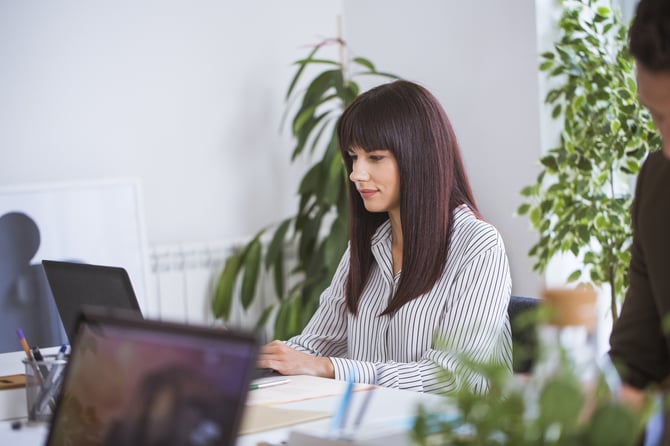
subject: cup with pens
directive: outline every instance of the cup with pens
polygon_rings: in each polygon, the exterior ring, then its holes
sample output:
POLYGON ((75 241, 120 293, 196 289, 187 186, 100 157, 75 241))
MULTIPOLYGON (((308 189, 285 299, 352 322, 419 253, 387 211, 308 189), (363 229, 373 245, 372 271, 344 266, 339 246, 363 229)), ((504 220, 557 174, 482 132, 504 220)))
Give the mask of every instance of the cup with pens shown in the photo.
POLYGON ((30 348, 22 331, 17 329, 18 338, 27 357, 22 360, 25 367, 26 385, 26 396, 28 417, 29 421, 49 421, 55 408, 56 400, 61 387, 64 370, 67 364, 66 352, 67 346, 63 344, 57 354, 42 354, 38 348, 30 348))

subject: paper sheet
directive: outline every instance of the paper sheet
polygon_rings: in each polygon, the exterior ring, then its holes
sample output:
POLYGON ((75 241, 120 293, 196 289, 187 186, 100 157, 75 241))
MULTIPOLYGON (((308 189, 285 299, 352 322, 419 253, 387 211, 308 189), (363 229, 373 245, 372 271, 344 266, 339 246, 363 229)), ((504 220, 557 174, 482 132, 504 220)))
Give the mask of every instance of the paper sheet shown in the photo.
POLYGON ((330 412, 300 410, 288 409, 258 405, 254 406, 247 406, 243 418, 239 434, 242 435, 249 434, 286 427, 298 424, 330 417, 330 412))
MULTIPOLYGON (((347 382, 304 375, 290 376, 291 381, 289 385, 282 385, 249 391, 247 399, 247 405, 275 405, 326 397, 333 396, 338 396, 342 394, 347 382)), ((371 389, 373 386, 362 384, 355 384, 354 392, 362 391, 371 389)))

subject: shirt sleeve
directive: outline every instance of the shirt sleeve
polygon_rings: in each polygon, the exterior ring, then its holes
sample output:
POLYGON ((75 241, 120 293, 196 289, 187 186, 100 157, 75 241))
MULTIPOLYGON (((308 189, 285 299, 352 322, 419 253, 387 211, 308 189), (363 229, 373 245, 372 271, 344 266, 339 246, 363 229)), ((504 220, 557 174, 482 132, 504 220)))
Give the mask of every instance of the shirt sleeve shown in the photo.
POLYGON ((330 285, 321 294, 318 308, 302 332, 284 342, 289 346, 299 351, 317 356, 347 356, 347 320, 348 314, 344 294, 344 286, 349 270, 349 248, 347 248, 334 275, 330 285))
POLYGON ((426 392, 444 393, 453 391, 465 385, 478 392, 485 392, 488 388, 488 381, 465 366, 463 359, 485 362, 497 357, 511 371, 511 334, 507 312, 511 291, 511 281, 508 260, 500 239, 497 245, 481 253, 464 265, 448 288, 448 293, 453 293, 452 302, 446 309, 437 337, 443 340, 434 342, 419 361, 410 363, 388 362, 379 363, 358 361, 341 357, 330 357, 334 365, 336 379, 345 380, 350 377, 358 382, 375 383, 388 387, 426 392))

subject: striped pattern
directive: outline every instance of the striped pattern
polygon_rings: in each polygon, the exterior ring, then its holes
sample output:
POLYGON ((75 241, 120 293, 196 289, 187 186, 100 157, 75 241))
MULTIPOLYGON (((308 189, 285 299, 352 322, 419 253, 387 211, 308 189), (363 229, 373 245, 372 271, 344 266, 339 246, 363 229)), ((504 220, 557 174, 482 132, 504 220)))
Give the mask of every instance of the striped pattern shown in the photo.
POLYGON ((446 393, 465 385, 481 392, 487 391, 487 383, 483 378, 464 369, 460 356, 464 354, 475 360, 492 361, 506 365, 511 371, 512 357, 511 334, 507 311, 511 290, 511 281, 507 257, 500 235, 493 226, 476 218, 466 205, 455 209, 449 260, 441 278, 430 292, 401 307, 394 315, 377 317, 386 307, 398 280, 392 273, 390 222, 383 223, 374 236, 372 246, 375 262, 359 305, 359 315, 355 318, 346 311, 343 286, 349 267, 349 251, 345 253, 330 285, 322 294, 319 308, 302 333, 286 342, 289 346, 310 354, 330 357, 334 365, 336 379, 345 380, 351 375, 357 382, 378 384, 389 387, 425 392, 446 393), (445 347, 439 349, 435 341, 436 335, 442 337, 445 347))

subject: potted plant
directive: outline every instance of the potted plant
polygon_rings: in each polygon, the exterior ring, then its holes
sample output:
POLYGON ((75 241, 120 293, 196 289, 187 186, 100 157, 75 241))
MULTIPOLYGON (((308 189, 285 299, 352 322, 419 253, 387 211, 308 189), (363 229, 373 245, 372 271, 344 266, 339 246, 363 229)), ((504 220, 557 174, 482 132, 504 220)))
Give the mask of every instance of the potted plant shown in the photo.
POLYGON ((300 332, 316 310, 320 294, 329 283, 346 248, 348 233, 347 175, 341 157, 335 132, 335 123, 343 111, 359 94, 358 78, 362 76, 378 76, 385 80, 398 78, 392 74, 379 72, 370 60, 360 57, 344 60, 346 44, 340 38, 324 40, 313 48, 305 58, 295 62, 297 69, 287 91, 287 113, 293 112, 292 131, 296 141, 291 160, 301 156, 318 155, 314 163, 301 180, 298 192, 300 199, 296 214, 276 224, 262 229, 244 246, 229 257, 217 282, 212 307, 215 318, 229 319, 234 298, 239 298, 244 309, 248 308, 254 300, 262 267, 272 274, 277 303, 266 308, 257 321, 257 327, 264 326, 275 309, 274 338, 285 339, 300 332), (332 45, 339 46, 340 60, 316 57, 323 48, 332 45), (309 68, 324 66, 324 70, 317 73, 303 90, 298 87, 309 68), (295 260, 288 272, 286 263, 287 253, 295 253, 295 260), (294 112, 290 105, 295 103, 299 104, 294 112), (292 285, 287 291, 287 282, 292 285))
POLYGON ((599 287, 606 283, 610 290, 612 318, 616 320, 620 302, 627 287, 627 269, 630 258, 629 248, 631 243, 630 210, 632 201, 631 186, 642 163, 649 151, 661 146, 648 112, 638 103, 633 60, 627 51, 627 29, 619 11, 592 0, 563 0, 561 16, 558 25, 560 35, 552 50, 541 54, 542 61, 539 67, 557 85, 546 94, 545 103, 552 107, 552 118, 562 120, 559 145, 551 149, 540 160, 542 169, 535 182, 520 191, 525 200, 517 210, 518 215, 528 215, 532 226, 541 236, 528 253, 537 260, 533 268, 542 274, 555 254, 570 252, 584 265, 568 275, 567 282, 586 281, 599 287))

